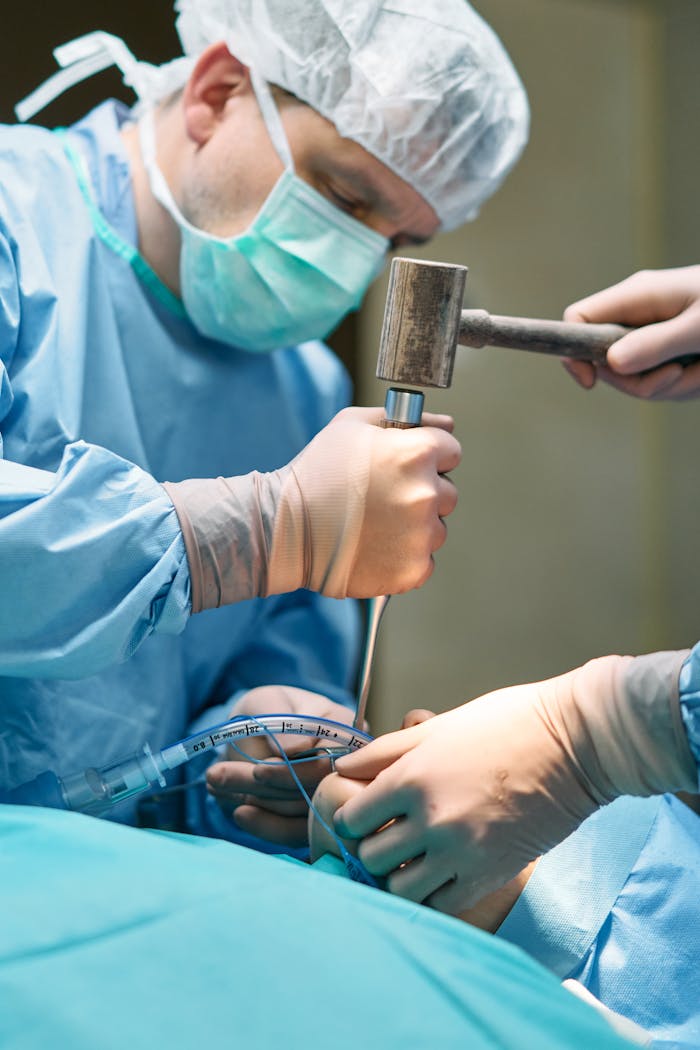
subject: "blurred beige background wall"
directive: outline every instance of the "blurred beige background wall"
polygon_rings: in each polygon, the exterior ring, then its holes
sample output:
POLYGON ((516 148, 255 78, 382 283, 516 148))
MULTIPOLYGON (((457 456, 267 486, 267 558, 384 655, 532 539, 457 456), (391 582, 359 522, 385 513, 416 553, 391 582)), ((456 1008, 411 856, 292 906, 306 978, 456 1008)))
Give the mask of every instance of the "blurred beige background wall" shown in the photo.
MULTIPOLYGON (((385 619, 370 711, 374 731, 393 728, 412 705, 442 709, 502 684, 550 676, 605 651, 637 652, 691 644, 700 637, 700 497, 697 460, 700 449, 700 405, 644 405, 604 388, 588 394, 575 386, 557 362, 508 350, 459 351, 452 390, 428 392, 428 406, 454 414, 465 460, 455 476, 461 499, 432 581, 423 590, 392 600, 385 619)), ((700 218, 697 203, 700 4, 692 0, 478 0, 475 6, 501 35, 527 87, 533 112, 531 143, 517 170, 475 223, 409 254, 470 265, 467 304, 501 312, 557 318, 569 302, 641 268, 700 261, 700 218)), ((361 369, 359 401, 383 400, 383 385, 373 379, 386 280, 377 283, 360 318, 361 369)))

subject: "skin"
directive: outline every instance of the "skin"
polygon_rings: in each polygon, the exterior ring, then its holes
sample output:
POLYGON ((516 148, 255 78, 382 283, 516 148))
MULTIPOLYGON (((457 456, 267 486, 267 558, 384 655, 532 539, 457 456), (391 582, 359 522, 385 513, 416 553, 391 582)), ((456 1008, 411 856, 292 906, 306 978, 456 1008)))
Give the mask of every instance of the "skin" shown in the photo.
MULTIPOLYGON (((182 93, 160 106, 156 116, 157 160, 180 210, 193 225, 219 237, 232 237, 247 230, 285 167, 272 143, 257 102, 247 68, 234 58, 223 43, 211 45, 200 57, 182 93)), ((439 220, 431 206, 408 184, 358 144, 340 136, 331 123, 294 97, 275 89, 275 95, 298 175, 343 211, 387 238, 393 248, 424 242, 438 230, 439 220)), ((179 264, 180 236, 177 224, 153 196, 141 158, 137 128, 129 125, 122 134, 131 165, 134 195, 139 229, 139 250, 165 284, 176 294, 180 294, 179 264)))
POLYGON ((585 362, 567 361, 564 366, 583 389, 591 390, 599 379, 621 392, 639 399, 655 401, 668 400, 684 401, 700 396, 700 362, 682 365, 673 359, 700 352, 700 265, 661 271, 643 271, 569 306, 564 315, 566 320, 593 323, 614 322, 640 329, 625 336, 609 349, 606 366, 598 366, 585 362))

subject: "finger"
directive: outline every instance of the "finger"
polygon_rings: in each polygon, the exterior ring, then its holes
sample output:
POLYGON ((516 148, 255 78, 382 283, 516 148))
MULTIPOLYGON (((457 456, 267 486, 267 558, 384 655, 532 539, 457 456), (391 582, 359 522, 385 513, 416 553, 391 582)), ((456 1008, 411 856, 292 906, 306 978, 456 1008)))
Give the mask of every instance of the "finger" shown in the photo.
POLYGON ((419 725, 435 716, 435 712, 428 709, 412 709, 404 715, 401 728, 406 729, 419 725))
POLYGON ((307 845, 307 823, 306 818, 286 818, 263 811, 256 807, 242 806, 235 811, 233 818, 236 825, 244 831, 267 841, 290 847, 302 847, 307 845))
POLYGON ((287 799, 298 794, 298 789, 286 770, 288 778, 286 783, 270 785, 258 782, 255 778, 255 770, 259 767, 245 762, 222 762, 211 766, 206 774, 207 791, 217 797, 226 798, 236 795, 251 794, 258 798, 287 799))
POLYGON ((448 517, 455 509, 458 502, 458 492, 454 483, 448 477, 439 477, 437 491, 438 499, 438 515, 441 517, 448 517))
POLYGON ((681 376, 673 383, 665 389, 660 400, 686 401, 700 397, 700 363, 683 368, 681 376))
POLYGON ((486 895, 486 890, 477 889, 458 876, 455 876, 422 901, 427 906, 442 913, 457 916, 466 909, 471 907, 486 895))
POLYGON ((434 428, 421 428, 421 439, 431 435, 435 440, 434 444, 436 455, 436 469, 439 474, 446 474, 458 467, 462 457, 461 445, 453 435, 434 428))
POLYGON ((677 272, 671 271, 661 272, 641 271, 610 287, 578 301, 566 309, 564 316, 566 321, 613 322, 629 325, 646 325, 673 317, 688 305, 687 289, 678 280, 677 272))
MULTIPOLYGON (((299 791, 286 763, 280 762, 271 762, 256 766, 253 773, 254 782, 262 787, 286 789, 294 788, 299 791)), ((305 788, 312 792, 320 781, 330 772, 331 767, 330 758, 320 756, 317 760, 294 763, 294 772, 305 788)))
POLYGON ((613 344, 607 352, 607 365, 614 371, 621 374, 633 374, 657 367, 661 364, 686 355, 699 353, 700 348, 698 337, 698 320, 694 313, 690 312, 664 322, 648 325, 635 330, 613 344))
POLYGON ((382 736, 349 755, 343 756, 336 761, 335 766, 337 772, 344 776, 352 777, 362 780, 373 780, 380 772, 392 764, 418 744, 423 737, 420 725, 409 729, 396 731, 382 736))
MULTIPOLYGON (((386 413, 384 408, 374 407, 364 407, 354 406, 341 411, 338 416, 342 418, 370 424, 379 427, 386 419, 386 413)), ((438 429, 445 432, 452 433, 454 428, 454 420, 450 415, 426 412, 422 416, 422 428, 428 427, 438 429)))
POLYGON ((681 378, 683 370, 680 365, 669 364, 647 373, 622 376, 603 365, 599 369, 599 378, 608 385, 624 393, 642 400, 663 399, 668 388, 675 384, 677 380, 681 378))
MULTIPOLYGON (((437 518, 434 523, 431 532, 431 552, 433 553, 441 549, 446 542, 448 533, 447 527, 441 518, 437 518)), ((420 582, 419 586, 423 585, 432 573, 435 565, 431 565, 428 575, 420 582)))
POLYGON ((297 790, 283 790, 267 788, 263 789, 255 786, 245 785, 238 789, 232 786, 219 789, 207 784, 207 793, 213 797, 220 803, 226 805, 239 804, 244 797, 261 804, 265 802, 276 803, 295 802, 304 796, 297 790))
POLYGON ((251 807, 263 811, 277 814, 286 818, 295 817, 306 817, 308 813, 308 806, 302 797, 296 801, 283 801, 267 800, 245 794, 236 796, 224 797, 216 797, 216 803, 227 816, 242 806, 251 807))
POLYGON ((564 359, 562 363, 565 369, 569 374, 583 389, 590 390, 595 386, 597 376, 595 367, 592 363, 583 361, 576 361, 569 359, 564 359))
POLYGON ((442 858, 438 859, 424 854, 388 875, 386 886, 391 893, 419 903, 425 902, 438 890, 455 877, 454 868, 445 863, 442 858))
POLYGON ((439 429, 451 434, 454 432, 454 420, 451 416, 447 415, 428 412, 422 414, 421 424, 423 428, 429 427, 439 429))
POLYGON ((308 812, 308 806, 302 796, 293 801, 287 800, 275 800, 261 799, 255 796, 243 795, 236 804, 235 808, 242 806, 249 806, 264 812, 276 814, 285 818, 294 817, 306 817, 308 812))
POLYGON ((407 807, 401 789, 394 789, 383 781, 381 773, 377 779, 369 783, 363 792, 343 804, 337 811, 334 818, 335 828, 342 838, 362 839, 376 832, 392 821, 405 817, 407 807))
POLYGON ((402 865, 413 861, 424 854, 425 850, 417 836, 411 836, 409 822, 404 818, 399 818, 375 833, 361 840, 358 850, 358 855, 369 872, 378 876, 387 876, 402 865))

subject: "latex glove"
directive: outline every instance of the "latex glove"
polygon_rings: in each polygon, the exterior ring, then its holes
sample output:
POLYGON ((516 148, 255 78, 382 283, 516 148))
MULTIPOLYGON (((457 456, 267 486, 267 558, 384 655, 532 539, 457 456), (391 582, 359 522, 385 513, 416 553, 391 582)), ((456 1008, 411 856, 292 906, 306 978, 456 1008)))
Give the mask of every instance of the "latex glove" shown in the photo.
MULTIPOLYGON (((495 932, 509 913, 526 884, 538 861, 533 861, 504 886, 477 901, 474 906, 459 913, 458 917, 471 925, 488 932, 495 932)), ((368 787, 368 782, 349 778, 335 773, 331 773, 319 783, 313 798, 314 810, 324 820, 326 825, 332 827, 337 810, 350 799, 362 793, 368 787)), ((339 856, 340 852, 336 842, 312 812, 309 812, 309 834, 310 858, 313 862, 326 853, 339 856)), ((435 716, 433 712, 421 708, 409 712, 403 719, 402 728, 409 728, 435 716)), ((346 840, 345 844, 351 853, 357 853, 357 841, 346 840)))
POLYGON ((336 828, 343 837, 363 838, 358 854, 372 875, 387 876, 389 890, 456 915, 509 880, 530 861, 563 840, 594 810, 622 794, 646 796, 684 788, 695 789, 697 772, 682 724, 678 699, 678 677, 686 652, 640 657, 605 657, 552 680, 497 691, 410 729, 383 737, 335 763, 340 774, 374 782, 336 813, 336 828))
MULTIPOLYGON (((290 847, 306 846, 308 807, 273 741, 263 735, 240 743, 237 750, 228 746, 225 760, 211 765, 207 772, 207 791, 215 797, 221 808, 242 830, 266 840, 290 847), (270 765, 259 765, 246 760, 240 751, 255 758, 270 760, 270 765)), ((249 691, 239 698, 230 715, 302 714, 331 719, 348 725, 352 722, 354 711, 316 693, 289 686, 262 686, 249 691)), ((330 768, 330 762, 327 757, 295 766, 295 771, 310 796, 330 768)), ((313 738, 283 734, 274 737, 291 759, 320 743, 313 738)))
POLYGON ((425 415, 423 427, 410 430, 384 429, 377 424, 385 417, 382 409, 353 409, 341 411, 288 466, 272 473, 164 484, 176 508, 184 537, 191 577, 193 612, 259 596, 289 592, 304 587, 335 598, 366 597, 402 592, 422 585, 433 572, 432 555, 447 539, 443 519, 454 510, 457 500, 455 486, 443 475, 457 466, 462 454, 449 417, 425 415))
POLYGON ((614 344, 607 353, 607 366, 598 366, 585 362, 566 361, 564 366, 582 387, 591 389, 598 378, 622 392, 638 398, 652 400, 686 400, 700 396, 700 362, 683 367, 677 363, 667 363, 680 356, 700 353, 700 265, 669 270, 639 272, 618 284, 571 305, 565 312, 565 320, 601 323, 613 322, 633 326, 647 326, 641 331, 631 333, 614 344))
MULTIPOLYGON (((331 772, 319 782, 313 797, 314 807, 326 824, 332 827, 336 811, 348 800, 363 790, 367 785, 366 781, 343 777, 331 772)), ((320 822, 316 818, 313 812, 309 810, 308 819, 308 838, 310 849, 310 859, 313 863, 326 852, 339 857, 340 852, 334 839, 320 822)), ((404 716, 401 729, 406 729, 435 717, 435 713, 427 709, 413 709, 404 716)), ((357 854, 357 843, 349 840, 346 844, 351 853, 357 854)))

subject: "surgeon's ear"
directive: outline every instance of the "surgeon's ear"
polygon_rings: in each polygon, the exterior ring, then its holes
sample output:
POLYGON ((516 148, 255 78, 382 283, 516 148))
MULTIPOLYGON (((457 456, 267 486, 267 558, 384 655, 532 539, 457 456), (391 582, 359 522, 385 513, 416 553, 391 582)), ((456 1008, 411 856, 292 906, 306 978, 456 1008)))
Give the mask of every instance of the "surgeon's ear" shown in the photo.
POLYGON ((209 46, 199 58, 184 89, 183 100, 185 123, 188 136, 201 147, 208 141, 222 117, 228 100, 236 93, 244 94, 252 90, 248 68, 230 53, 225 43, 221 42, 209 46))

